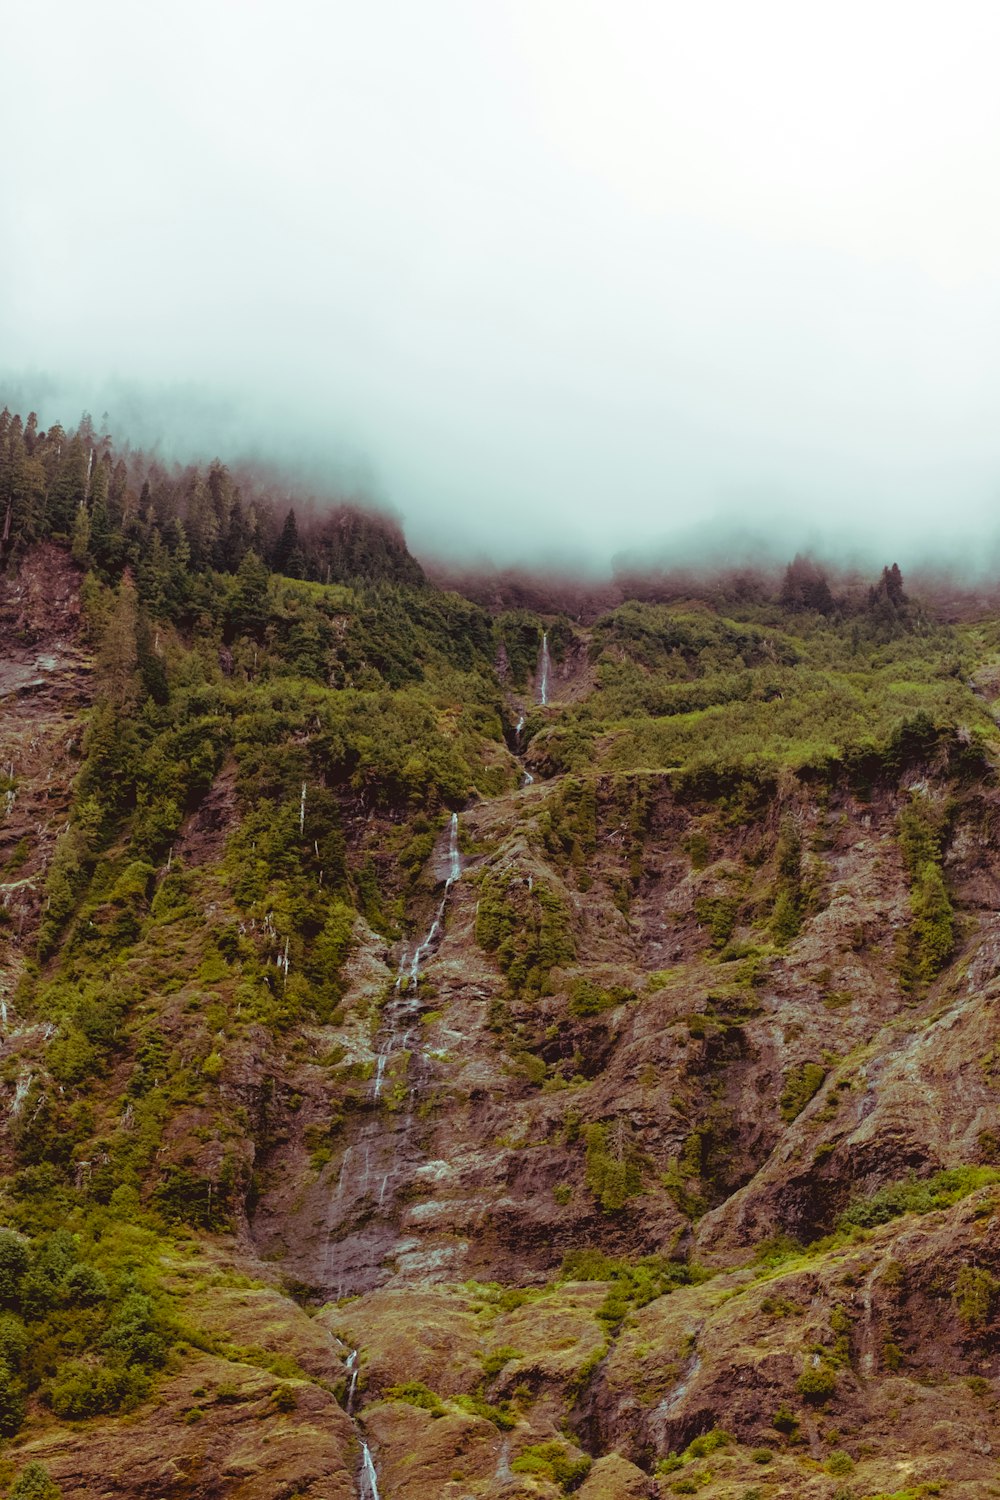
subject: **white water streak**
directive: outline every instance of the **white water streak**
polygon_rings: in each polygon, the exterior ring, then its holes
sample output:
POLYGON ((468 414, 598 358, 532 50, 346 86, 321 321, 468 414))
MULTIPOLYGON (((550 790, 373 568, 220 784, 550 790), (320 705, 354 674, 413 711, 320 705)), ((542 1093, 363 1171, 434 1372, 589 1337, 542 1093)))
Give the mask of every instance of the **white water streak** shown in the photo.
POLYGON ((550 672, 550 658, 547 633, 543 633, 540 667, 540 701, 542 706, 548 706, 548 696, 550 672))
POLYGON ((362 1469, 359 1486, 359 1500, 380 1500, 375 1467, 368 1445, 363 1442, 362 1447, 362 1469))

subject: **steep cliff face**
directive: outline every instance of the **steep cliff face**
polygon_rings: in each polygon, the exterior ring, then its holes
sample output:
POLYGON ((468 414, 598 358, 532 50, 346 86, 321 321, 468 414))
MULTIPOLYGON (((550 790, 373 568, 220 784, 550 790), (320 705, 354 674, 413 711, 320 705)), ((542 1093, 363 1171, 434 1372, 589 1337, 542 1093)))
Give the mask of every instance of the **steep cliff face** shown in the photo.
MULTIPOLYGON (((87 846, 58 931, 51 910, 57 833, 79 834, 105 704, 121 667, 108 653, 125 606, 108 597, 80 612, 79 575, 54 547, 3 581, 0 758, 13 768, 0 842, 0 885, 5 901, 3 1082, 9 1223, 27 1238, 68 1228, 107 1284, 78 1308, 68 1271, 47 1304, 0 1285, 5 1303, 50 1342, 21 1375, 28 1418, 11 1437, 10 1472, 38 1459, 69 1496, 364 1496, 366 1451, 383 1500, 445 1496, 845 1496, 991 1493, 1000 1305, 998 1058, 1000 812, 987 710, 942 667, 949 707, 857 752, 711 769, 653 738, 687 721, 708 746, 731 727, 678 697, 698 692, 724 647, 713 615, 681 679, 686 625, 657 620, 659 658, 635 647, 637 614, 590 632, 554 620, 550 704, 540 708, 530 671, 489 681, 472 728, 468 679, 445 677, 419 701, 382 687, 342 717, 351 689, 280 673, 274 639, 219 657, 204 622, 154 638, 166 688, 127 709, 146 738, 137 790, 87 846), (80 1386, 142 1362, 120 1358, 122 1307, 141 1289, 164 1349, 120 1403, 65 1395, 64 1360, 80 1386), (422 738, 386 770, 385 735, 402 716, 422 738), (622 713, 623 688, 656 697, 657 714, 622 713)), ((740 637, 746 703, 783 726, 792 689, 773 634, 740 637)), ((959 643, 990 673, 988 632, 959 643)), ((308 634, 306 585, 283 616, 308 634)), ((744 701, 724 683, 719 704, 744 701)))

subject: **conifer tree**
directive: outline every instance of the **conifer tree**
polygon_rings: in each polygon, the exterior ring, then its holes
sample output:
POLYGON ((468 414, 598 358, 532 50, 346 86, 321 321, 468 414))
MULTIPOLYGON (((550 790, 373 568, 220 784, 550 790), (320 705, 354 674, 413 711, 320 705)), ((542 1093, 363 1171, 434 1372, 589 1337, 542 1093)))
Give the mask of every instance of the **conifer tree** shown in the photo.
POLYGON ((119 713, 134 708, 137 696, 137 675, 138 659, 137 638, 138 602, 135 585, 130 573, 126 571, 117 589, 114 609, 106 626, 98 655, 97 667, 102 680, 102 695, 119 713))
POLYGON ((304 570, 304 562, 294 509, 290 509, 287 515, 273 554, 273 566, 275 571, 291 577, 300 577, 304 570))
POLYGON ((229 612, 230 627, 233 634, 261 638, 267 619, 268 572, 265 565, 256 552, 250 550, 243 557, 236 578, 236 583, 229 612))

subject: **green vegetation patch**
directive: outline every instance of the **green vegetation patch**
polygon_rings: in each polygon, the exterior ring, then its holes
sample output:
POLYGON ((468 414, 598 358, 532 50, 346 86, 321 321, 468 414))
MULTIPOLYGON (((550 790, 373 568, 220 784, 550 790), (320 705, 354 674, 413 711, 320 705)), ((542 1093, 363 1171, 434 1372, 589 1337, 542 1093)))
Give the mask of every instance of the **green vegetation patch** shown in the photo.
POLYGON ((910 1177, 882 1188, 870 1197, 852 1203, 837 1221, 838 1228, 874 1227, 907 1213, 924 1214, 950 1206, 980 1188, 1000 1182, 1000 1169, 980 1166, 964 1166, 939 1171, 925 1178, 910 1177))

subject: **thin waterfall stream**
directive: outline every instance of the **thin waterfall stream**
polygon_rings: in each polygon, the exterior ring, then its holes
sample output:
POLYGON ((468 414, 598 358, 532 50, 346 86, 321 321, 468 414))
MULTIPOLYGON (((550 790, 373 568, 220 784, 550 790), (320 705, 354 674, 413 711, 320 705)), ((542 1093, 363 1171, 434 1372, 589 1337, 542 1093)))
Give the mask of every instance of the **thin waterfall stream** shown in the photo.
POLYGON ((384 1266, 399 1241, 399 1186, 410 1179, 425 1158, 420 1137, 419 1101, 427 1092, 433 1073, 433 1059, 420 1039, 424 1030, 421 1017, 428 1004, 420 983, 423 968, 440 944, 451 894, 462 873, 458 813, 451 814, 445 849, 438 853, 438 872, 446 878, 428 928, 412 948, 404 946, 398 958, 395 981, 383 1006, 366 1109, 361 1113, 341 1158, 337 1180, 326 1200, 327 1243, 325 1280, 330 1295, 338 1298, 369 1289, 385 1278, 384 1266))
POLYGON ((348 1375, 348 1383, 344 1407, 346 1413, 353 1423, 361 1445, 361 1460, 357 1483, 359 1500, 380 1500, 375 1464, 370 1450, 358 1423, 354 1417, 354 1406, 357 1390, 359 1371, 359 1350, 356 1348, 351 1350, 345 1362, 345 1370, 348 1375))
MULTIPOLYGON (((390 1225, 394 1207, 391 1185, 397 1172, 419 1152, 419 1144, 412 1141, 415 1096, 426 1080, 427 1061, 415 1076, 408 1057, 404 1113, 400 1111, 399 1082, 394 1080, 393 1112, 387 1116, 381 1108, 393 1058, 408 1051, 411 1037, 419 1023, 421 1002, 418 987, 422 965, 439 940, 451 891, 462 875, 458 813, 452 813, 449 825, 444 889, 428 930, 408 957, 405 947, 400 955, 395 983, 383 1010, 382 1033, 370 1092, 371 1114, 350 1146, 346 1147, 330 1205, 333 1210, 328 1265, 330 1288, 338 1297, 360 1289, 389 1246, 395 1232, 390 1225), (357 1233, 342 1232, 359 1206, 366 1223, 357 1233), (370 1236, 371 1221, 382 1221, 382 1233, 370 1236)), ((361 1462, 357 1482, 359 1500, 380 1500, 375 1462, 354 1413, 359 1377, 359 1350, 352 1349, 345 1362, 347 1381, 345 1411, 355 1424, 361 1446, 361 1462)))
POLYGON ((370 1451, 366 1442, 362 1441, 362 1467, 359 1485, 359 1500, 380 1500, 375 1467, 370 1451))
POLYGON ((543 632, 539 669, 539 684, 540 702, 542 706, 548 706, 548 695, 551 666, 547 632, 543 632))
MULTIPOLYGON (((514 732, 514 743, 515 753, 520 757, 522 752, 521 743, 521 738, 525 723, 525 716, 522 710, 519 715, 514 732)), ((532 774, 522 767, 522 788, 534 783, 534 778, 532 774)))

